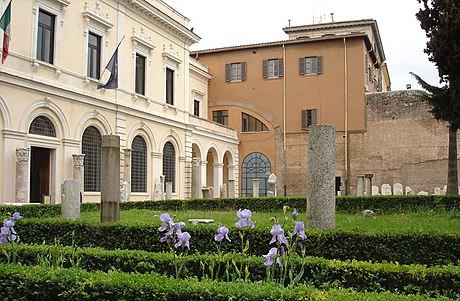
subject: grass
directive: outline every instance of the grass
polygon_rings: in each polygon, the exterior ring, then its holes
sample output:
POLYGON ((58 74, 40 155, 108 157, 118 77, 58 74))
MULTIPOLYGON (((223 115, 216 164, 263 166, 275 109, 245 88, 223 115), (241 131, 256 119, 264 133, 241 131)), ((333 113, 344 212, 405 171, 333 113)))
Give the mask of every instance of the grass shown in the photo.
MULTIPOLYGON (((394 232, 435 232, 449 234, 460 234, 460 216, 458 212, 434 212, 427 211, 421 212, 381 215, 371 218, 364 217, 359 214, 354 214, 336 213, 336 228, 344 230, 353 230, 358 229, 363 232, 389 231, 394 232)), ((186 227, 191 227, 189 219, 197 218, 214 219, 214 225, 222 224, 228 227, 234 227, 235 223, 238 219, 235 211, 181 211, 177 212, 169 212, 171 216, 176 215, 174 219, 177 222, 182 221, 186 223, 186 227)), ((138 210, 127 210, 120 213, 121 219, 119 223, 133 225, 160 225, 159 215, 164 211, 138 210)), ((255 223, 256 227, 270 229, 273 224, 270 220, 274 214, 263 212, 253 212, 252 219, 255 223)), ((85 222, 100 222, 100 212, 81 212, 81 220, 85 222)), ((306 222, 306 213, 299 213, 298 220, 306 222)), ((277 215, 282 224, 283 213, 280 211, 277 215)), ((290 217, 290 211, 286 214, 290 217)))

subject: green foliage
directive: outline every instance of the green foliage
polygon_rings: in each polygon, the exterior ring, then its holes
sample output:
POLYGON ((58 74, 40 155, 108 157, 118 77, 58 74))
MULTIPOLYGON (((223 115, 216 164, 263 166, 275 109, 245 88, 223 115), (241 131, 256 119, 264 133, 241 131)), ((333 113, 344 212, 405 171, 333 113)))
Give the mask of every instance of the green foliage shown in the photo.
POLYGON ((432 300, 450 300, 440 295, 435 299, 422 295, 401 295, 388 292, 377 293, 359 292, 347 289, 334 289, 323 291, 307 285, 297 285, 288 289, 272 283, 258 282, 252 283, 242 281, 226 283, 202 279, 191 278, 180 280, 154 273, 145 274, 125 273, 116 271, 102 272, 88 272, 77 268, 68 269, 0 264, 0 280, 3 285, 0 295, 1 300, 67 300, 169 300, 327 300, 360 300, 364 301, 373 300, 407 300, 411 301, 432 300))

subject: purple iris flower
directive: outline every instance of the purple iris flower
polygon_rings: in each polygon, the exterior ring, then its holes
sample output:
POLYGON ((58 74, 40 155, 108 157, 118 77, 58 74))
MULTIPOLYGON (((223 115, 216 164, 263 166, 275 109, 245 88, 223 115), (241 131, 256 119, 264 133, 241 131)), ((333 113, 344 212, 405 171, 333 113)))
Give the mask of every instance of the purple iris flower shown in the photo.
POLYGON ((3 245, 7 244, 8 242, 8 237, 10 233, 9 229, 6 227, 1 227, 0 234, 0 244, 3 245))
POLYGON ((236 224, 235 222, 235 226, 239 228, 243 228, 247 226, 251 228, 252 230, 254 227, 254 223, 251 219, 252 212, 248 209, 244 209, 244 210, 239 209, 237 212, 237 217, 238 215, 239 220, 236 224))
POLYGON ((218 233, 219 234, 215 236, 215 241, 220 242, 225 238, 226 239, 227 239, 230 243, 231 241, 228 235, 229 229, 227 227, 223 226, 219 226, 217 230, 218 233))
POLYGON ((294 230, 293 235, 297 235, 303 240, 305 240, 307 237, 305 233, 304 223, 300 221, 297 221, 294 230))
POLYGON ((181 246, 184 248, 185 247, 189 250, 190 248, 189 241, 191 237, 189 233, 187 232, 182 232, 184 233, 179 233, 177 234, 178 242, 174 245, 176 249, 177 248, 181 246))
POLYGON ((18 219, 22 219, 24 217, 22 216, 21 216, 19 212, 15 212, 11 217, 11 221, 12 220, 14 221, 18 219))
POLYGON ((272 234, 272 238, 270 242, 270 245, 278 240, 281 243, 286 245, 288 244, 287 239, 284 234, 284 230, 282 228, 279 224, 274 224, 270 232, 272 234))
POLYGON ((181 229, 185 226, 185 224, 184 222, 180 222, 176 223, 171 222, 170 227, 171 227, 167 233, 164 235, 173 235, 174 231, 175 231, 176 234, 178 234, 182 233, 181 229))
POLYGON ((265 263, 264 264, 265 266, 269 266, 273 265, 276 257, 276 259, 277 264, 281 267, 282 265, 281 261, 277 255, 277 249, 278 248, 274 247, 270 249, 268 254, 266 255, 261 255, 266 259, 267 259, 265 263))
POLYGON ((297 220, 296 219, 298 215, 298 213, 295 207, 292 212, 291 216, 293 220, 297 220))
POLYGON ((160 219, 162 222, 162 224, 158 230, 161 232, 166 231, 164 230, 170 229, 173 225, 174 224, 171 217, 170 217, 169 213, 164 213, 160 215, 160 219))

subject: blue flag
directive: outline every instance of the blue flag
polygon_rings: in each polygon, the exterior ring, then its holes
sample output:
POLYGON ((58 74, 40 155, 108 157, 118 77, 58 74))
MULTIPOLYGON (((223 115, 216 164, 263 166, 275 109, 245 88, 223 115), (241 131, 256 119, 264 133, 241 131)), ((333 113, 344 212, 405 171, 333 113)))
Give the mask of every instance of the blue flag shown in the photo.
POLYGON ((111 74, 106 84, 97 86, 97 89, 105 88, 106 89, 113 89, 118 88, 118 46, 117 48, 112 56, 105 69, 107 69, 111 74))

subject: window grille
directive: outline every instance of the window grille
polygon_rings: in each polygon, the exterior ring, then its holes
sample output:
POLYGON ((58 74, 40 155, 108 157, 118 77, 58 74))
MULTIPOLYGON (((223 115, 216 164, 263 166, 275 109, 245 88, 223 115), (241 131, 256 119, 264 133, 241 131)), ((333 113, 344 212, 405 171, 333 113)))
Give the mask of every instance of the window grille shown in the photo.
POLYGON ((145 141, 141 136, 136 136, 132 143, 131 166, 131 192, 146 192, 147 190, 146 186, 147 180, 147 149, 145 141))
MULTIPOLYGON (((165 177, 165 186, 167 182, 171 182, 172 184, 172 191, 174 194, 175 190, 175 168, 176 163, 175 156, 175 150, 173 145, 171 142, 167 142, 164 147, 163 150, 163 174, 165 177)), ((166 190, 166 185, 165 188, 166 190)))
POLYGON ((34 119, 31 124, 29 129, 29 133, 39 135, 51 137, 56 137, 55 129, 53 125, 50 120, 46 117, 42 116, 39 116, 34 119))
POLYGON ((263 154, 258 152, 254 152, 245 157, 242 163, 242 196, 253 196, 253 179, 259 179, 259 196, 267 196, 267 181, 271 171, 271 165, 269 159, 263 154))
POLYGON ((82 153, 85 154, 84 161, 84 190, 91 192, 100 192, 101 182, 101 167, 102 145, 102 137, 98 130, 93 126, 89 126, 84 132, 82 138, 82 153))

